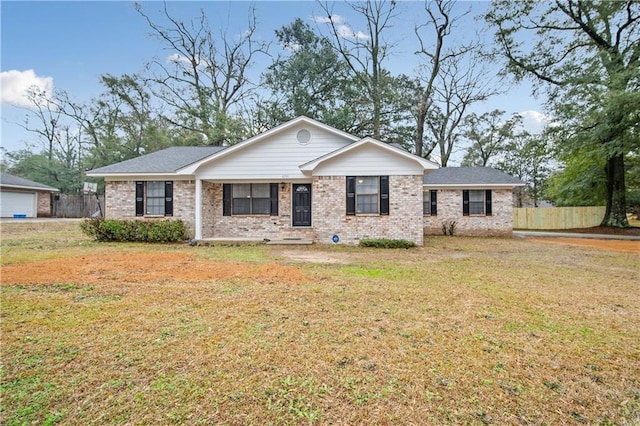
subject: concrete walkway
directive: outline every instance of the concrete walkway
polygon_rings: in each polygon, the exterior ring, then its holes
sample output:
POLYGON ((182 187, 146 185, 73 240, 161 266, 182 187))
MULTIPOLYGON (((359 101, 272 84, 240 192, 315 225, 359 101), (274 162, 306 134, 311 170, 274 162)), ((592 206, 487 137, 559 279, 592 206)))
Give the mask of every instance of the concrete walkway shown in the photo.
POLYGON ((612 240, 623 240, 640 241, 640 236, 635 236, 611 234, 600 234, 578 233, 553 232, 541 231, 513 231, 513 235, 519 237, 542 237, 546 238, 550 237, 569 238, 603 239, 612 240))
POLYGON ((81 222, 86 218, 0 218, 0 223, 6 224, 11 223, 54 223, 77 222, 81 222))

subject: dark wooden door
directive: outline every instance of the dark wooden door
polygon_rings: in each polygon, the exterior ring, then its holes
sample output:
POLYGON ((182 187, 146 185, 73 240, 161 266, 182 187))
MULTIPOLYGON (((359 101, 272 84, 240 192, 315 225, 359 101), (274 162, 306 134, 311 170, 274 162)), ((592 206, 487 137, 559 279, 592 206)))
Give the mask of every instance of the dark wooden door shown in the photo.
POLYGON ((293 184, 292 191, 293 189, 293 202, 292 206, 293 212, 293 226, 311 226, 311 184, 293 184))

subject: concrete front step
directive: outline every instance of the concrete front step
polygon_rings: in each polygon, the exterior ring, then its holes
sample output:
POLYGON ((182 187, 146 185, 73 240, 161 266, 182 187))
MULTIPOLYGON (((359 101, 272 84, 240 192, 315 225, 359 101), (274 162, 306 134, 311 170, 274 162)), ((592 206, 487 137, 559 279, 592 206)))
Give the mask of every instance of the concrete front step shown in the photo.
POLYGON ((309 239, 297 238, 285 238, 283 239, 273 240, 267 241, 266 245, 309 245, 313 244, 313 240, 309 239))

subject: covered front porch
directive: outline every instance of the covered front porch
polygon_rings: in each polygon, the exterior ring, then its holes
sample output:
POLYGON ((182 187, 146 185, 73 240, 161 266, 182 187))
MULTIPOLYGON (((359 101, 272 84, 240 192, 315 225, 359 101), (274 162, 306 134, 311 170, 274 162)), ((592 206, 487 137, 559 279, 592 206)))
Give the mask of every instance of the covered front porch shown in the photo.
POLYGON ((221 182, 199 179, 195 183, 195 241, 314 241, 316 237, 312 224, 312 182, 250 182, 239 180, 221 182))

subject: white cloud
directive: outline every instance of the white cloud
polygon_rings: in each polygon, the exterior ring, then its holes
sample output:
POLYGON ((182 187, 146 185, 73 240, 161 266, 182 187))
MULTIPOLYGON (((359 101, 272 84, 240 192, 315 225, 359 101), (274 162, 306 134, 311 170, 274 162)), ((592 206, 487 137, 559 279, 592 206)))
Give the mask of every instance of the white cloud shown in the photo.
POLYGON ((534 134, 542 132, 545 127, 551 124, 553 119, 551 116, 538 111, 532 110, 527 110, 529 111, 518 112, 523 118, 523 125, 524 129, 531 133, 535 133, 534 134))
POLYGON ((332 15, 328 17, 326 16, 312 16, 312 20, 316 23, 321 24, 329 24, 331 23, 335 25, 337 33, 340 37, 348 39, 352 39, 365 40, 370 37, 361 31, 354 32, 341 15, 332 15))
POLYGON ((352 29, 347 25, 338 25, 337 27, 337 31, 338 35, 344 38, 352 39, 365 40, 369 38, 368 36, 361 31, 354 33, 352 29))
POLYGON ((166 58, 167 63, 177 64, 182 63, 188 64, 190 62, 189 61, 186 57, 186 56, 178 54, 179 53, 175 53, 170 55, 166 58))
POLYGON ((337 33, 340 37, 348 39, 352 39, 365 40, 370 37, 361 31, 354 32, 341 15, 332 15, 328 17, 326 16, 312 16, 313 21, 318 24, 329 24, 331 23, 335 25, 337 33))
POLYGON ((361 31, 359 31, 353 35, 357 39, 365 40, 370 38, 369 37, 369 36, 361 31))
POLYGON ((34 88, 41 92, 49 94, 53 94, 53 77, 38 77, 33 69, 23 71, 15 70, 4 71, 0 73, 0 86, 1 102, 15 106, 30 107, 34 105, 29 101, 28 96, 29 90, 34 88))
POLYGON ((331 15, 330 17, 324 16, 312 16, 312 20, 316 23, 321 24, 327 24, 332 22, 335 24, 341 24, 345 22, 342 16, 340 15, 331 15))

